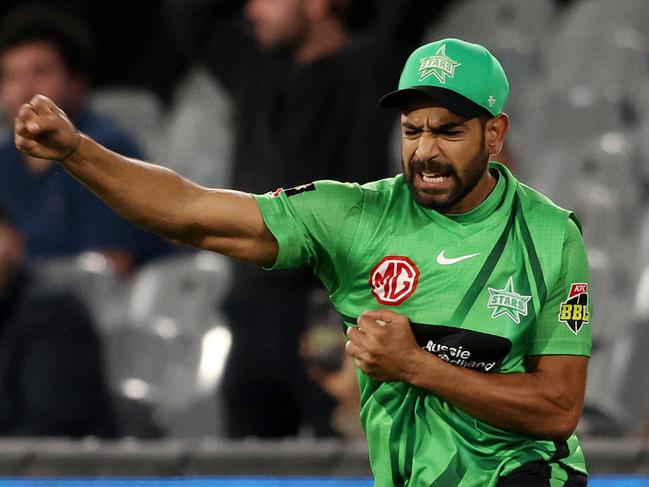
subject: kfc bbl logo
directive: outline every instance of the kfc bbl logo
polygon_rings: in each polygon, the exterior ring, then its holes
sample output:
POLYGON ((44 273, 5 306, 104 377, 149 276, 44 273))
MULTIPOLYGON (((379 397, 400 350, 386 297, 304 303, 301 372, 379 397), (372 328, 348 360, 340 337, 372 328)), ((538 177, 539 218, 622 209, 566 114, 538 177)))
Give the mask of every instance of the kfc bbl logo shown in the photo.
POLYGON ((399 256, 386 256, 371 270, 369 282, 372 294, 380 304, 395 306, 400 304, 413 294, 417 286, 419 275, 419 271, 415 264, 407 257, 399 256))
POLYGON ((572 283, 569 294, 566 301, 562 303, 559 315, 559 320, 563 322, 569 327, 572 332, 576 334, 580 331, 584 324, 589 322, 588 301, 588 283, 572 283))

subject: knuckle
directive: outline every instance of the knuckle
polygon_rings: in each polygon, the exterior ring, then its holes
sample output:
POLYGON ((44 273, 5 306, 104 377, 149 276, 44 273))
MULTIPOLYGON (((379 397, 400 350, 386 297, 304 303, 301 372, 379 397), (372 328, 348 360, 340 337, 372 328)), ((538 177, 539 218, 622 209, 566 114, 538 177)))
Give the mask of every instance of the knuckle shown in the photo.
POLYGON ((367 310, 365 311, 364 311, 359 315, 358 320, 365 319, 366 319, 370 316, 372 312, 368 310, 367 310))
POLYGON ((19 118, 23 118, 27 116, 30 112, 31 110, 30 105, 26 104, 21 105, 21 106, 18 111, 18 116, 19 118))

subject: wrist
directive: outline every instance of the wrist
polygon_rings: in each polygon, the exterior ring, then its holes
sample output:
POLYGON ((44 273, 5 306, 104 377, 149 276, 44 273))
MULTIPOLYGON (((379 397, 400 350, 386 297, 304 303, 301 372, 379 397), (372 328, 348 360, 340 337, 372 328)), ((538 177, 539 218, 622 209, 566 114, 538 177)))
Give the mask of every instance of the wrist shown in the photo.
POLYGON ((76 133, 76 142, 73 148, 64 156, 59 159, 60 162, 68 161, 74 157, 77 154, 82 143, 84 138, 82 133, 77 130, 76 133))
POLYGON ((426 374, 427 363, 431 357, 430 353, 418 347, 418 348, 411 353, 404 369, 404 382, 414 386, 421 387, 423 383, 422 379, 426 374))

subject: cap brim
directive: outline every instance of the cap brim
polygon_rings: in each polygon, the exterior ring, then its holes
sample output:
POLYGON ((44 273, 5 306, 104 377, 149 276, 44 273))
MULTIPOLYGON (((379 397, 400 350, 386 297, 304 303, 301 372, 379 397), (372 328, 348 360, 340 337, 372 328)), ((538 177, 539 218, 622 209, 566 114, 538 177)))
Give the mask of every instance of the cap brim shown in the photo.
POLYGON ((448 89, 434 86, 421 86, 402 89, 391 92, 382 97, 379 101, 379 105, 386 108, 395 107, 404 107, 411 100, 414 95, 422 95, 430 99, 434 102, 446 108, 450 111, 465 118, 472 118, 481 115, 493 116, 489 111, 460 94, 448 89))

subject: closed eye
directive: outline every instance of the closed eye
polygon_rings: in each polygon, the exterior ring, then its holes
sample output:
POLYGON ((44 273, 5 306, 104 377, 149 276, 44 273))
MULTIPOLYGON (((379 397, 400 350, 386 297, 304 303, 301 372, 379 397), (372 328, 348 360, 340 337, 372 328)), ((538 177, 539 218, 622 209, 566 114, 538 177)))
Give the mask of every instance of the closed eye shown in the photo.
POLYGON ((442 136, 453 136, 460 135, 464 132, 461 130, 440 130, 436 132, 436 133, 442 136))
POLYGON ((406 137, 414 137, 418 136, 423 132, 420 130, 405 129, 404 128, 403 133, 406 137))

